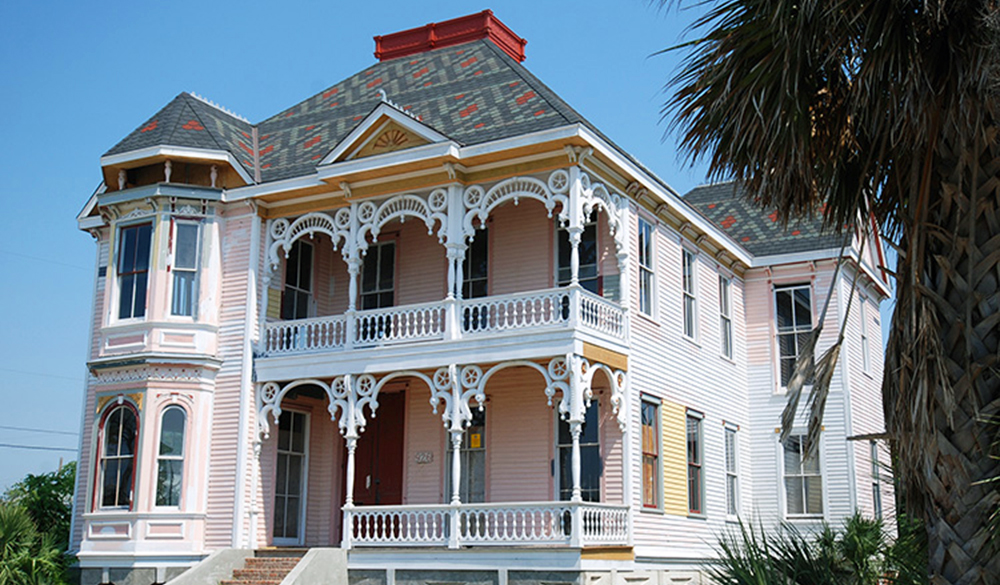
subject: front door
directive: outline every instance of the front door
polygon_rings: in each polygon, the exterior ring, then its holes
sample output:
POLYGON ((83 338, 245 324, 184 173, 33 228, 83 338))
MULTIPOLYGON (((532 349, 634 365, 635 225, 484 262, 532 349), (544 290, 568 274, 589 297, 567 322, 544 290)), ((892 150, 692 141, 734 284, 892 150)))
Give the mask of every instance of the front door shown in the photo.
POLYGON ((402 505, 403 495, 403 449, 405 402, 405 392, 379 394, 377 417, 372 418, 358 441, 355 457, 356 461, 354 499, 355 505, 402 505))
POLYGON ((279 418, 279 425, 276 468, 275 503, 273 529, 273 544, 278 545, 299 545, 303 544, 304 530, 305 489, 307 478, 307 454, 308 414, 284 409, 279 418))

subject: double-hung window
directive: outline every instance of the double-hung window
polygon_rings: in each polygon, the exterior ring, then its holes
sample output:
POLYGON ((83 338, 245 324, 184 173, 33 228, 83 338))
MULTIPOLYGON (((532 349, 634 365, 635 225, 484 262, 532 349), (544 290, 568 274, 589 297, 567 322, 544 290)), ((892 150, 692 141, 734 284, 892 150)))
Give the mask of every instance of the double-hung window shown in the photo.
POLYGON ((152 238, 152 223, 120 227, 119 236, 117 270, 119 294, 118 319, 140 318, 145 316, 148 279, 152 238))
POLYGON ((660 448, 661 442, 659 430, 660 424, 659 401, 651 397, 643 396, 641 403, 642 463, 643 508, 660 508, 660 448))
POLYGON ((867 299, 860 297, 859 300, 860 334, 860 347, 862 355, 862 360, 863 370, 866 374, 870 372, 871 365, 869 344, 868 323, 867 299))
POLYGON ((156 496, 156 506, 179 506, 181 497, 184 461, 184 445, 186 416, 184 410, 177 406, 172 406, 165 409, 161 417, 156 496))
POLYGON ((312 293, 313 246, 309 243, 298 240, 293 243, 287 257, 285 271, 285 287, 282 295, 281 318, 287 320, 309 318, 312 293))
POLYGON ((639 305, 640 312, 648 316, 652 316, 654 308, 654 281, 653 258, 653 231, 650 223, 640 218, 638 222, 639 305))
MULTIPOLYGON (((599 279, 597 240, 597 223, 589 220, 584 227, 578 247, 579 261, 579 270, 578 277, 580 285, 585 289, 596 294, 601 294, 599 279)), ((570 242, 568 229, 560 229, 557 234, 558 240, 558 247, 557 286, 565 286, 570 284, 572 280, 571 254, 572 248, 570 242)))
POLYGON ((689 514, 704 514, 703 445, 703 435, 702 430, 703 414, 688 410, 686 419, 687 453, 689 514))
MULTIPOLYGON (((596 399, 586 411, 580 438, 581 488, 583 501, 592 502, 600 502, 601 490, 602 460, 600 455, 598 403, 596 399)), ((559 417, 557 445, 559 480, 559 500, 570 500, 572 496, 572 437, 569 423, 559 417)))
POLYGON ((739 514, 739 476, 737 434, 738 429, 733 426, 727 425, 724 429, 726 477, 726 489, 727 515, 734 517, 739 514))
POLYGON ((879 459, 879 447, 877 441, 873 440, 870 443, 870 448, 872 471, 872 483, 873 513, 876 519, 882 519, 883 513, 881 487, 881 471, 879 459))
POLYGON ((823 496, 819 449, 817 448, 812 456, 805 458, 805 435, 792 435, 782 444, 786 517, 821 517, 823 513, 823 496))
POLYGON ((371 245, 368 249, 363 262, 361 284, 361 309, 365 310, 389 307, 394 306, 395 247, 395 241, 389 241, 371 245))
POLYGON ((776 319, 776 325, 779 359, 779 365, 781 386, 786 387, 792 376, 795 364, 812 331, 812 312, 810 288, 808 284, 775 287, 776 319))
POLYGON ((135 410, 129 404, 120 404, 108 411, 104 419, 101 431, 99 472, 100 470, 98 504, 101 508, 113 508, 118 507, 127 508, 131 507, 134 482, 136 445, 138 436, 138 423, 135 410))
POLYGON ((683 296, 683 331, 685 336, 693 339, 697 338, 697 309, 695 261, 695 257, 694 253, 686 249, 682 249, 682 274, 683 296))
POLYGON ((733 334, 732 319, 731 296, 731 280, 725 276, 719 275, 719 305, 720 319, 721 351, 723 356, 731 359, 733 356, 733 334))
POLYGON ((174 245, 173 277, 171 315, 195 317, 195 308, 198 298, 197 276, 198 272, 199 242, 199 227, 198 223, 186 221, 179 221, 175 223, 176 235, 174 245))

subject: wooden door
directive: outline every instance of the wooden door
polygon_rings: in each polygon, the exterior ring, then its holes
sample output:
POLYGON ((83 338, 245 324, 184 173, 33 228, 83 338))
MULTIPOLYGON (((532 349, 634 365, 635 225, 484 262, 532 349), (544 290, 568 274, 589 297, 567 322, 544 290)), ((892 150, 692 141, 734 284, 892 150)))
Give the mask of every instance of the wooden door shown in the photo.
POLYGON ((376 418, 371 419, 358 441, 355 457, 356 462, 354 499, 355 505, 402 505, 403 495, 403 452, 405 401, 405 392, 381 394, 378 398, 379 405, 376 418))

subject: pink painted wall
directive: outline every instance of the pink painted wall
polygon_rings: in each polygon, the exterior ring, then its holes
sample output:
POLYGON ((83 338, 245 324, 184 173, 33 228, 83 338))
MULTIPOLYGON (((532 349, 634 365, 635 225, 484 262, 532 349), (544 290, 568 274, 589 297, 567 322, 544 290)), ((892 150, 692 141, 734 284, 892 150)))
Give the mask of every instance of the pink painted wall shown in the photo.
POLYGON ((411 218, 403 223, 395 222, 384 227, 379 242, 396 233, 396 306, 439 301, 445 297, 447 285, 447 264, 444 246, 439 243, 436 236, 428 235, 426 225, 421 221, 411 218))
POLYGON ((412 380, 407 388, 406 433, 406 448, 404 460, 404 504, 431 504, 444 502, 443 469, 449 469, 444 450, 446 434, 441 416, 443 405, 439 407, 438 414, 434 414, 429 403, 430 389, 421 380, 412 380), (417 463, 419 453, 431 453, 431 460, 417 463))
POLYGON ((516 206, 510 203, 501 206, 493 211, 490 224, 490 295, 498 295, 526 291, 546 289, 553 286, 554 266, 554 220, 547 216, 547 212, 541 203, 530 199, 524 199, 516 206))

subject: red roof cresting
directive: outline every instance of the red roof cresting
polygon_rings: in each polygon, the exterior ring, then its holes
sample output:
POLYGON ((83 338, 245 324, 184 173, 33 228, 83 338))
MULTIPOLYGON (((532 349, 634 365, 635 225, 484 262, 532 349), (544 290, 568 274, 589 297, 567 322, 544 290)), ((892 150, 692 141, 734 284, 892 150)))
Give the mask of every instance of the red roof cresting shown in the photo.
POLYGON ((527 41, 517 35, 492 14, 490 9, 482 12, 395 33, 374 37, 376 45, 375 56, 381 61, 422 53, 434 49, 456 45, 485 38, 490 40, 518 62, 522 62, 526 59, 524 49, 527 41))

